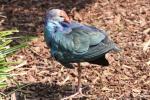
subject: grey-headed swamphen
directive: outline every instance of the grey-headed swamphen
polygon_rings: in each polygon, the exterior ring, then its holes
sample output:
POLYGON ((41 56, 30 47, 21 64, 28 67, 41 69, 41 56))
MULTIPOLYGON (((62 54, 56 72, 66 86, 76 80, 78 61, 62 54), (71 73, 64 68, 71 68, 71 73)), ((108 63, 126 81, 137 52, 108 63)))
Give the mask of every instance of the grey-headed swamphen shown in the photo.
POLYGON ((114 42, 110 40, 105 32, 100 29, 98 29, 95 27, 82 24, 79 23, 74 21, 71 21, 65 11, 57 9, 53 9, 48 11, 47 12, 46 14, 44 32, 45 40, 49 48, 51 48, 51 53, 54 58, 62 64, 67 67, 73 67, 69 64, 72 63, 78 63, 78 93, 82 93, 81 88, 81 69, 80 62, 98 62, 98 64, 105 65, 109 64, 105 58, 105 54, 112 50, 117 51, 119 51, 119 49, 114 42))

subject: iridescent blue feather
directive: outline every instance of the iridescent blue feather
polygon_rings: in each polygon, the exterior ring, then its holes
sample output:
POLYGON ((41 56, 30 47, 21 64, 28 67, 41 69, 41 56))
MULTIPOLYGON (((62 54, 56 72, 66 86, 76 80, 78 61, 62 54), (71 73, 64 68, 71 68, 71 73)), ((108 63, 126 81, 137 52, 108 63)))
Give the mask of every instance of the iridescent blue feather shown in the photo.
POLYGON ((94 27, 81 24, 77 22, 72 21, 71 23, 62 22, 58 22, 50 20, 47 20, 45 24, 45 29, 44 34, 47 45, 51 48, 51 53, 54 58, 55 56, 55 59, 62 63, 83 62, 81 61, 92 61, 99 58, 103 56, 108 52, 112 50, 119 50, 115 43, 110 40, 105 32, 94 27))

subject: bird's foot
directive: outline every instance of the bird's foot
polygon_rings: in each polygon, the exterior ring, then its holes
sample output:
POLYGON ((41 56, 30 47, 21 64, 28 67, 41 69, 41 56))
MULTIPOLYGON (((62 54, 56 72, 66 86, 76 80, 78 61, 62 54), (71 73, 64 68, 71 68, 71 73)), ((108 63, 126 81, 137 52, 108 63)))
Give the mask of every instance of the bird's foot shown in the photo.
POLYGON ((77 93, 81 96, 85 96, 82 92, 82 88, 79 88, 77 93))
POLYGON ((77 92, 76 93, 69 96, 61 99, 62 100, 71 100, 75 98, 80 98, 85 96, 82 92, 82 88, 79 88, 77 92))

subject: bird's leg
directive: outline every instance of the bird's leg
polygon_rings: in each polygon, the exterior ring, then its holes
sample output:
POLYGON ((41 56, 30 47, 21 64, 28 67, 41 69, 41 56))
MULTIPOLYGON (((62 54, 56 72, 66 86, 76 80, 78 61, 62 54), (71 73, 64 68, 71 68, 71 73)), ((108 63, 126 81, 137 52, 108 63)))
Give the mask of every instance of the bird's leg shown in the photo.
POLYGON ((82 94, 81 81, 81 76, 82 68, 79 62, 78 64, 78 69, 77 67, 78 75, 78 91, 81 95, 82 94))
POLYGON ((78 75, 78 89, 77 93, 74 94, 67 97, 60 99, 62 100, 66 100, 75 98, 85 96, 82 92, 81 83, 81 76, 82 68, 79 62, 77 67, 78 75))

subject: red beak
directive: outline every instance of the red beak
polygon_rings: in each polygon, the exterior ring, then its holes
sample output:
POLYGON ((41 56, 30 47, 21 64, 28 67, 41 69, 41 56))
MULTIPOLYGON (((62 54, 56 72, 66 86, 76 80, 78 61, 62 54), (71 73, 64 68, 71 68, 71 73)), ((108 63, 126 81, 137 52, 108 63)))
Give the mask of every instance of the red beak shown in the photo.
POLYGON ((61 14, 59 15, 64 17, 64 21, 70 23, 70 19, 66 13, 66 12, 62 10, 60 13, 61 14))

